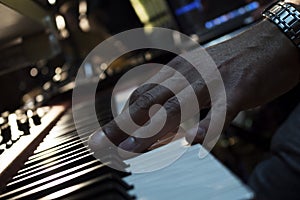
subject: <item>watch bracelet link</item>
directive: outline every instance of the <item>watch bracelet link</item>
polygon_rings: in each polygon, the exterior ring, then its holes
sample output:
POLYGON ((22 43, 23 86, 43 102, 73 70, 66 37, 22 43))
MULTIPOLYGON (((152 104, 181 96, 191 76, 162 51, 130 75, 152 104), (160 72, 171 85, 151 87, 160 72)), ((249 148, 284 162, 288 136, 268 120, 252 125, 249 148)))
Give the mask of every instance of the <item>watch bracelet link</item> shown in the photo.
POLYGON ((291 4, 280 1, 278 1, 270 6, 263 12, 263 16, 278 26, 295 45, 300 49, 300 12, 291 4))

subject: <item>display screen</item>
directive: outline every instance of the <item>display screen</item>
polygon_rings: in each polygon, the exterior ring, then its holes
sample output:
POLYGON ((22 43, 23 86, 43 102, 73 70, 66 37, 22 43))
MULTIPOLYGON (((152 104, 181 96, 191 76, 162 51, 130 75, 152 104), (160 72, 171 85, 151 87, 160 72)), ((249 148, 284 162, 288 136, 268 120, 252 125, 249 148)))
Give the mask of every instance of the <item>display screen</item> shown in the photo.
POLYGON ((182 32, 189 34, 195 34, 199 35, 201 40, 203 41, 211 39, 233 29, 241 26, 245 24, 253 22, 255 19, 252 15, 252 13, 259 9, 261 5, 261 3, 257 1, 241 0, 169 0, 168 2, 182 32))

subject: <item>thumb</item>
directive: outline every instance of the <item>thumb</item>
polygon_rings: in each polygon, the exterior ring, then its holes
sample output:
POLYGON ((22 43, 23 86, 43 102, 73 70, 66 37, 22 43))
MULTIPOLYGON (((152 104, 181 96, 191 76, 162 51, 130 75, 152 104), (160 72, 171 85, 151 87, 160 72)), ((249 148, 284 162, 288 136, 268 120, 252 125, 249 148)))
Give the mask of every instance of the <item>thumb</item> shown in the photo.
MULTIPOLYGON (((218 138, 219 134, 215 132, 214 131, 212 127, 212 134, 208 135, 207 134, 208 129, 210 125, 211 119, 211 110, 207 115, 206 117, 193 127, 187 131, 186 138, 187 142, 188 142, 191 144, 199 143, 203 143, 204 140, 208 141, 206 142, 212 141, 218 138)), ((232 109, 227 109, 225 117, 224 126, 223 124, 222 132, 229 126, 231 122, 235 117, 238 113, 232 109)), ((214 126, 214 124, 211 125, 214 126)))

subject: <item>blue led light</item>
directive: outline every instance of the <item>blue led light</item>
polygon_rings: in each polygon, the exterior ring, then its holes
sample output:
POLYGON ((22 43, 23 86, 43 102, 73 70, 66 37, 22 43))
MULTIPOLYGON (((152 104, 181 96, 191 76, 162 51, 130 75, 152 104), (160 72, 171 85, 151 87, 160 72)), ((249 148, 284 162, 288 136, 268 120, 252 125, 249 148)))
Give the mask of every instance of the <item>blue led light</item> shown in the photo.
POLYGON ((233 10, 235 11, 232 11, 234 18, 239 17, 237 16, 241 16, 241 15, 238 10, 233 10))
POLYGON ((247 9, 241 8, 238 9, 239 14, 243 15, 244 14, 248 11, 245 10, 247 9))
POLYGON ((259 7, 259 3, 257 2, 253 2, 245 6, 246 11, 252 11, 258 8, 259 7))
POLYGON ((234 10, 228 13, 211 20, 206 22, 205 25, 206 28, 209 29, 213 28, 214 27, 224 23, 230 20, 238 17, 241 16, 246 13, 249 12, 256 10, 258 7, 259 9, 259 3, 257 2, 252 2, 244 6, 239 8, 239 9, 234 10))
POLYGON ((195 1, 183 6, 184 7, 178 8, 175 12, 177 16, 179 16, 186 13, 196 9, 201 10, 202 10, 203 6, 202 5, 201 0, 195 0, 195 1))
POLYGON ((214 24, 211 22, 206 22, 205 25, 206 28, 209 29, 213 28, 214 24))
POLYGON ((222 24, 223 23, 228 21, 228 17, 227 19, 226 15, 223 15, 219 17, 219 18, 222 24))

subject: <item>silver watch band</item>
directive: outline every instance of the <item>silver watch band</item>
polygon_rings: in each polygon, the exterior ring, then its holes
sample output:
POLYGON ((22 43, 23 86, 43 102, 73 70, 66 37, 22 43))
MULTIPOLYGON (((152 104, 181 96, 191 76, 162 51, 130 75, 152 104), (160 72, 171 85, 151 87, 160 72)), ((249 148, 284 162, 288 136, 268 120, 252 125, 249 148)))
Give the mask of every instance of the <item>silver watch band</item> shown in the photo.
POLYGON ((299 48, 300 48, 300 12, 291 4, 280 1, 275 3, 270 6, 263 12, 263 16, 265 17, 277 25, 295 45, 299 48))

